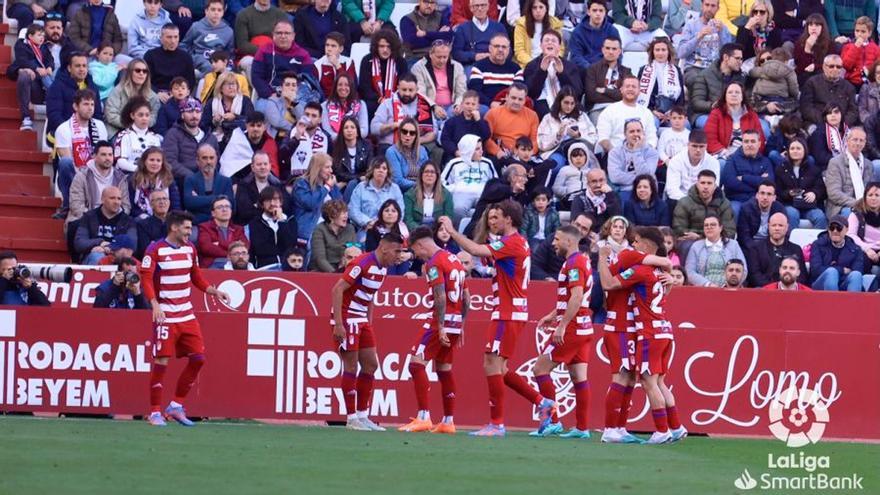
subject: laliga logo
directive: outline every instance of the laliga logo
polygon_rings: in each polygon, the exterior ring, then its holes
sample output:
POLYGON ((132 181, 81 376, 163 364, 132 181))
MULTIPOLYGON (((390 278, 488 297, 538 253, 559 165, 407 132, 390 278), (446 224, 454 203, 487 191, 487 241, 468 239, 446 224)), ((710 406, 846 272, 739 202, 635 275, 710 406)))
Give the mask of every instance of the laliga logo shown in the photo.
POLYGON ((225 280, 218 285, 218 290, 226 292, 230 297, 229 304, 224 303, 218 299, 205 294, 204 299, 206 309, 210 311, 224 311, 245 312, 249 314, 284 315, 299 315, 308 314, 310 309, 312 315, 319 315, 316 305, 306 290, 292 281, 280 277, 266 276, 248 280, 243 283, 233 279, 225 280), (305 308, 297 306, 305 304, 305 308))
POLYGON ((816 391, 805 388, 798 389, 793 386, 782 392, 770 403, 769 410, 770 430, 777 439, 786 442, 787 446, 797 448, 817 442, 821 439, 829 419, 828 404, 821 399, 816 391))
MULTIPOLYGON (((551 378, 556 389, 556 400, 558 409, 557 416, 562 417, 574 411, 576 399, 573 390, 573 384, 566 368, 556 367, 551 373, 551 378)), ((537 327, 535 334, 537 353, 543 353, 549 343, 553 333, 546 328, 537 327)), ((533 358, 519 366, 516 372, 528 380, 530 386, 537 388, 537 384, 534 380, 534 376, 532 371, 537 358, 533 358)), ((533 407, 533 418, 537 419, 536 412, 533 407)))

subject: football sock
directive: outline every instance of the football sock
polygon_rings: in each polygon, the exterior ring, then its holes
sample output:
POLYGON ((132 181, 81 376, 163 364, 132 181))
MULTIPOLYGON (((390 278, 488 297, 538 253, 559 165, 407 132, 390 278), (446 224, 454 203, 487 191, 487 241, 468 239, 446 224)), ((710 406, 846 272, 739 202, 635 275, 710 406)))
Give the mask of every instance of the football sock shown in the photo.
POLYGON ((438 376, 440 381, 444 416, 449 417, 451 423, 451 419, 454 413, 456 387, 452 371, 438 371, 438 376))
POLYGON ((625 429, 627 425, 629 410, 631 406, 631 400, 633 393, 634 387, 630 386, 626 386, 624 390, 622 400, 620 406, 620 413, 618 418, 618 422, 617 426, 625 429))
MULTIPOLYGON (((551 377, 549 374, 544 374, 535 376, 536 381, 538 385, 541 396, 555 400, 556 396, 556 389, 551 377)), ((552 416, 552 423, 558 423, 558 415, 554 412, 552 416)))
POLYGON ((530 387, 523 377, 512 371, 508 371, 503 375, 503 380, 506 385, 530 402, 537 405, 542 401, 543 397, 537 391, 530 387))
POLYGON ((666 407, 666 412, 668 420, 667 419, 669 428, 673 429, 677 429, 681 427, 681 424, 679 419, 677 410, 675 406, 666 407))
POLYGON ((187 365, 181 373, 178 380, 175 392, 174 402, 182 403, 190 391, 199 375, 201 369, 205 362, 205 356, 200 353, 196 353, 189 356, 187 365))
POLYGON ((409 371, 412 376, 418 408, 421 411, 425 411, 429 409, 429 400, 428 396, 429 386, 429 381, 424 364, 412 362, 409 365, 409 371))
POLYGON ((504 423, 503 405, 504 397, 504 376, 500 375, 491 375, 487 376, 487 379, 489 391, 489 401, 491 422, 497 425, 500 425, 504 423))
POLYGON ((574 383, 576 403, 575 416, 576 414, 576 426, 578 430, 585 431, 588 429, 588 418, 589 408, 590 390, 588 381, 585 381, 574 383))
POLYGON ((664 433, 668 431, 668 425, 666 409, 664 408, 659 408, 657 409, 652 409, 652 413, 653 419, 655 426, 656 432, 664 433))
POLYGON ((369 407, 372 399, 373 383, 374 378, 372 374, 362 372, 357 375, 356 389, 357 391, 357 408, 358 412, 365 411, 369 411, 369 407))
POLYGON ((343 393, 346 409, 346 413, 350 416, 356 413, 356 375, 353 373, 343 372, 341 386, 343 393))
POLYGON ((160 412, 161 410, 163 387, 162 382, 168 365, 163 365, 154 363, 151 365, 150 380, 150 400, 151 412, 160 412))
POLYGON ((616 428, 618 425, 618 421, 625 388, 624 386, 614 382, 613 381, 610 385, 606 395, 605 404, 606 413, 605 418, 605 428, 616 428))

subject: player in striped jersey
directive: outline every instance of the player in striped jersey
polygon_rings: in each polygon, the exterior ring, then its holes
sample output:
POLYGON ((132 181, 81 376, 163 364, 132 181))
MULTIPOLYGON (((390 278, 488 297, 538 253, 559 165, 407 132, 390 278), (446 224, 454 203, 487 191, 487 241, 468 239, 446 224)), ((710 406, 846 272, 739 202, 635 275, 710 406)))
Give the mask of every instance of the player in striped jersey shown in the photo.
POLYGON ((399 427, 401 431, 417 432, 428 431, 438 433, 455 434, 453 417, 455 397, 455 384, 452 374, 452 361, 455 347, 461 347, 463 343, 463 320, 469 308, 470 295, 466 283, 466 272, 463 265, 454 254, 438 247, 434 240, 432 230, 427 227, 419 227, 410 234, 409 243, 414 255, 425 263, 425 273, 432 292, 434 304, 432 318, 424 324, 424 329, 410 356, 409 370, 412 376, 419 410, 417 416, 409 424, 399 427), (444 417, 435 427, 430 420, 428 393, 429 385, 425 365, 433 360, 440 380, 444 417))
MULTIPOLYGON (((533 373, 541 394, 555 400, 557 393, 550 374, 560 363, 566 365, 575 391, 576 404, 575 408, 576 426, 560 436, 567 438, 590 438, 588 427, 589 390, 587 375, 593 331, 590 297, 593 285, 592 272, 589 257, 579 251, 579 244, 582 234, 575 226, 569 225, 557 229, 552 243, 556 254, 566 260, 558 276, 557 306, 538 322, 538 328, 554 328, 551 337, 542 354, 538 356, 533 369, 533 373)), ((534 436, 548 436, 562 432, 562 425, 554 414, 552 422, 542 433, 532 432, 534 436)))
POLYGON ((557 404, 550 398, 546 398, 530 387, 523 377, 508 369, 507 361, 514 354, 518 338, 528 320, 527 295, 531 261, 528 243, 518 230, 522 222, 522 207, 512 199, 490 205, 487 210, 488 231, 500 238, 486 245, 479 244, 456 231, 448 217, 438 219, 462 249, 474 256, 494 259, 496 269, 492 286, 495 305, 488 330, 484 361, 484 369, 489 387, 490 423, 483 428, 470 434, 477 436, 504 436, 506 432, 503 421, 504 386, 509 387, 536 406, 540 417, 539 431, 543 431, 550 421, 557 404))
POLYGON ((402 253, 403 240, 399 234, 389 233, 383 237, 375 251, 365 253, 351 261, 346 267, 341 278, 332 289, 332 335, 342 359, 343 371, 341 382, 347 413, 347 428, 362 431, 385 431, 368 417, 373 390, 374 373, 378 367, 378 359, 372 325, 373 301, 374 296, 384 282, 388 266, 398 263, 402 253))
POLYGON ((192 230, 193 217, 189 212, 174 211, 168 214, 166 221, 168 232, 166 238, 153 242, 147 249, 141 263, 140 273, 144 295, 151 302, 154 327, 153 361, 150 377, 150 399, 151 411, 148 422, 156 426, 165 426, 165 420, 161 411, 163 387, 162 383, 170 357, 187 357, 188 361, 178 380, 173 399, 165 410, 165 415, 185 426, 194 426, 186 416, 183 402, 196 380, 205 362, 203 337, 190 301, 191 284, 210 295, 218 297, 225 303, 229 302, 228 294, 218 290, 204 279, 198 264, 196 248, 189 241, 192 230))

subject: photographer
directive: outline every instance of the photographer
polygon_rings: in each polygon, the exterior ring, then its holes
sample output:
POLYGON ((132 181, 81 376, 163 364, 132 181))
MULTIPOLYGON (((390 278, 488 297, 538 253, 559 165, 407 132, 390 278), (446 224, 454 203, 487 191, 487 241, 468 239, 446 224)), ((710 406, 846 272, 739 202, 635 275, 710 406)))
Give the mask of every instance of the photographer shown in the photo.
POLYGON ((127 309, 147 309, 151 308, 142 292, 140 285, 140 278, 138 274, 137 262, 132 257, 122 257, 118 264, 118 269, 111 279, 105 281, 98 286, 93 307, 98 308, 127 309))
POLYGON ((50 306, 50 302, 30 276, 30 272, 23 265, 19 265, 15 253, 11 251, 0 252, 0 304, 9 305, 50 306))

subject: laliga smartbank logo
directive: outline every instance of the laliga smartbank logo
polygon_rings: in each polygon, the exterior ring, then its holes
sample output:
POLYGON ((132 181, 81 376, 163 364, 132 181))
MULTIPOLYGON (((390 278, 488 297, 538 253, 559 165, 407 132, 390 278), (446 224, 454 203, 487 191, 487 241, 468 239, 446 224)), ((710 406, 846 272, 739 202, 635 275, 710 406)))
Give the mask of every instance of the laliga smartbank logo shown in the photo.
MULTIPOLYGON (((734 486, 741 490, 784 490, 788 491, 807 490, 815 490, 825 492, 839 490, 861 490, 863 478, 856 473, 846 476, 831 475, 823 471, 831 468, 831 456, 811 455, 801 451, 784 455, 768 453, 767 464, 768 472, 758 474, 757 480, 746 468, 734 481, 734 486), (789 474, 794 470, 802 471, 793 474, 789 474)), ((818 391, 793 386, 778 394, 769 405, 768 413, 770 424, 769 428, 774 437, 784 442, 789 448, 799 448, 819 442, 830 419, 828 402, 823 399, 818 391)))

